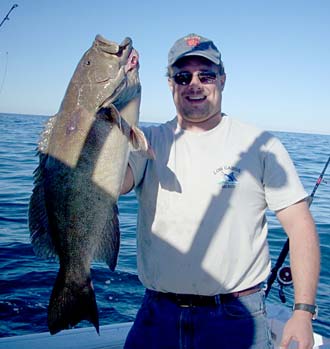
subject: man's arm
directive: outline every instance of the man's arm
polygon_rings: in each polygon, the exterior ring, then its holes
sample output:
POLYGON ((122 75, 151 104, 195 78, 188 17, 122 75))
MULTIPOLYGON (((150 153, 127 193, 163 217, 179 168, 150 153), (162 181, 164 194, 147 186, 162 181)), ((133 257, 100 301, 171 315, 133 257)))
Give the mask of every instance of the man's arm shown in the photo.
MULTIPOLYGON (((319 277, 320 267, 320 254, 318 237, 313 219, 306 201, 300 201, 298 203, 276 212, 277 217, 288 235, 290 244, 290 261, 294 286, 294 291, 295 303, 300 303, 315 304, 315 299, 319 277)), ((313 333, 311 321, 313 315, 303 310, 296 310, 284 328, 282 339, 281 348, 287 348, 291 340, 296 340, 299 344, 299 349, 310 349, 313 345, 313 333)))
POLYGON ((128 165, 127 164, 127 168, 123 184, 121 190, 120 195, 125 194, 129 192, 133 189, 134 185, 134 180, 133 173, 130 166, 128 165))

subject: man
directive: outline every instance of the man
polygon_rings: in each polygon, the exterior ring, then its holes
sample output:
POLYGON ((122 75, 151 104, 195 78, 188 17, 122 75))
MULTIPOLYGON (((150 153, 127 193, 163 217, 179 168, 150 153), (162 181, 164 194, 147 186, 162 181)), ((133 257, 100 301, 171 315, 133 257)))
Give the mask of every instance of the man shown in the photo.
POLYGON ((226 78, 220 53, 212 41, 194 33, 176 41, 169 53, 168 68, 168 81, 176 108, 177 114, 174 119, 157 127, 144 128, 146 135, 155 153, 155 160, 148 160, 136 153, 131 154, 122 192, 129 192, 134 186, 139 203, 137 238, 137 253, 139 278, 147 289, 143 302, 125 344, 125 349, 138 348, 191 348, 198 349, 225 348, 236 349, 257 348, 264 349, 273 347, 265 313, 264 292, 261 287, 270 270, 265 213, 267 208, 274 210, 290 239, 290 255, 295 291, 295 303, 299 304, 285 327, 281 346, 287 348, 291 340, 299 341, 299 349, 312 348, 313 342, 311 322, 319 272, 319 246, 314 224, 306 202, 307 197, 288 154, 280 142, 272 135, 240 122, 221 112, 221 100, 226 78))

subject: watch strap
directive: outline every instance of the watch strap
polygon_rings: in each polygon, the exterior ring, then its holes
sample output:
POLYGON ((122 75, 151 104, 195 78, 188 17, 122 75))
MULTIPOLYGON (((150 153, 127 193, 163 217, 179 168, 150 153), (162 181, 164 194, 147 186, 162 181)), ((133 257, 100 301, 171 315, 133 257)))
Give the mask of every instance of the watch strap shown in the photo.
POLYGON ((317 313, 317 305, 314 305, 302 303, 297 303, 293 305, 293 310, 301 310, 309 312, 313 315, 312 319, 316 319, 317 313))

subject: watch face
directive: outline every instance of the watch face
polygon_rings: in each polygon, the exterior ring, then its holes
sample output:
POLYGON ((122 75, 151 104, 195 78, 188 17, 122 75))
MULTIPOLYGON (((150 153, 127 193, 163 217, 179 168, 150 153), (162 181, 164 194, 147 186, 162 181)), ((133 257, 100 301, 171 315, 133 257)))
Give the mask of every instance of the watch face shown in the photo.
POLYGON ((318 316, 318 307, 319 306, 315 305, 315 310, 313 315, 312 320, 316 320, 318 316))

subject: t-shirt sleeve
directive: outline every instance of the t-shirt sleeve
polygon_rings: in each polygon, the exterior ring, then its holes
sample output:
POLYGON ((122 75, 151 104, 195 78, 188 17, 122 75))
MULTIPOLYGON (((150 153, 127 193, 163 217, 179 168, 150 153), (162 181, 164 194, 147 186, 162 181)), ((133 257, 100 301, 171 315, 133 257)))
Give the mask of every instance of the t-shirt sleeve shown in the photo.
POLYGON ((290 156, 281 142, 276 138, 274 138, 265 154, 264 163, 264 174, 263 185, 264 183, 266 201, 270 210, 276 211, 287 207, 309 196, 308 195, 303 186, 290 156))

